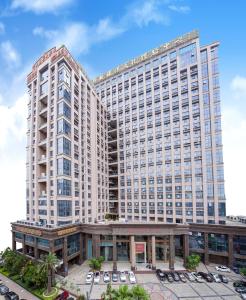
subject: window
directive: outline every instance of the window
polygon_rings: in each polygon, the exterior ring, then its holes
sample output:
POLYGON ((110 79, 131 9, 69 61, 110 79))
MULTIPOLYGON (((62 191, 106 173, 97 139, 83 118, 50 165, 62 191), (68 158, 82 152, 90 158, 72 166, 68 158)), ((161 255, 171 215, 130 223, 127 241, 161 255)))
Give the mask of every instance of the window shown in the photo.
POLYGON ((57 200, 57 214, 59 217, 63 217, 72 216, 72 201, 66 200, 57 200))
POLYGON ((58 160, 57 158, 57 175, 66 175, 71 176, 71 161, 67 159, 63 158, 59 158, 58 160))
POLYGON ((57 154, 65 154, 70 156, 71 154, 71 142, 67 139, 64 137, 62 137, 57 139, 57 154))
POLYGON ((70 135, 71 131, 71 126, 66 120, 62 118, 63 119, 58 120, 57 123, 57 134, 63 133, 67 135, 70 135))
POLYGON ((66 103, 62 101, 63 102, 58 103, 57 111, 58 117, 60 116, 64 116, 69 119, 71 119, 71 109, 66 103))
POLYGON ((40 87, 40 96, 41 96, 48 93, 48 82, 43 83, 40 87))
POLYGON ((71 180, 63 179, 58 179, 57 182, 57 193, 58 195, 62 195, 71 196, 71 180))

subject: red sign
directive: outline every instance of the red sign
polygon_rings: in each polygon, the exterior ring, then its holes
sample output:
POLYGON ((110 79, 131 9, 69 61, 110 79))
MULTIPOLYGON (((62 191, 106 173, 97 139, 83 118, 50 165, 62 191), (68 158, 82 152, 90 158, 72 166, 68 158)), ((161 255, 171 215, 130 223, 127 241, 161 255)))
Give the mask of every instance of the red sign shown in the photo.
POLYGON ((144 253, 145 251, 145 244, 143 243, 136 243, 135 245, 135 249, 136 253, 144 253))

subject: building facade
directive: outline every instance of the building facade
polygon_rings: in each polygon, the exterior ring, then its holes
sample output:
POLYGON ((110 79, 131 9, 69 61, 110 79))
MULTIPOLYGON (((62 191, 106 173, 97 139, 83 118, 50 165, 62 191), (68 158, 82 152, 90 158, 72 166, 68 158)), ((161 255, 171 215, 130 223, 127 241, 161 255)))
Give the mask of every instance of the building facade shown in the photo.
POLYGON ((109 166, 109 212, 129 221, 152 221, 168 223, 225 223, 225 207, 224 176, 221 129, 220 93, 218 63, 218 42, 205 46, 200 46, 198 33, 194 31, 148 52, 98 77, 94 81, 98 96, 107 107, 109 124, 108 136, 109 166))
POLYGON ((29 96, 28 111, 27 156, 27 219, 42 224, 61 225, 79 222, 85 223, 103 219, 108 210, 108 177, 107 154, 107 120, 106 109, 95 93, 93 85, 81 67, 74 60, 64 46, 58 49, 54 48, 45 53, 33 66, 32 71, 28 76, 27 80, 29 96))

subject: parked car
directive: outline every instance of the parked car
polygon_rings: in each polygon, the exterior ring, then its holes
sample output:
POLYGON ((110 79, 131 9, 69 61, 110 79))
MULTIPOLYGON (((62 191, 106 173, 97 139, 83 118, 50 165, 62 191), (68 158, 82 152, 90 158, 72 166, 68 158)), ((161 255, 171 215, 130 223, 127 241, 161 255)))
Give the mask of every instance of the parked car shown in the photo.
POLYGON ((237 267, 233 267, 232 269, 236 274, 240 274, 240 269, 237 267))
POLYGON ((171 274, 173 277, 174 281, 179 282, 177 281, 181 281, 180 280, 178 273, 174 272, 171 273, 171 274))
POLYGON ((193 272, 191 273, 193 277, 194 277, 197 282, 202 283, 206 281, 202 278, 202 276, 195 272, 193 272))
POLYGON ((10 291, 11 292, 6 293, 4 297, 5 297, 6 300, 19 300, 19 296, 14 292, 10 291))
POLYGON ((220 283, 221 281, 220 276, 219 278, 219 274, 212 272, 210 273, 209 273, 211 277, 212 277, 215 282, 220 283))
POLYGON ((100 280, 100 272, 98 271, 97 270, 94 274, 94 284, 99 284, 100 280))
POLYGON ((131 284, 135 284, 136 283, 136 279, 135 275, 131 270, 129 273, 129 280, 131 284))
POLYGON ((120 281, 122 282, 126 282, 126 275, 124 271, 121 271, 120 274, 120 281))
POLYGON ((229 281, 227 277, 225 275, 219 274, 219 276, 220 280, 224 283, 228 283, 229 281))
POLYGON ((3 285, 1 285, 0 288, 0 294, 3 295, 4 295, 9 292, 9 288, 7 286, 3 285))
POLYGON ((104 284, 105 283, 109 283, 110 281, 110 274, 108 272, 104 272, 103 277, 104 284))
POLYGON ((219 265, 214 268, 218 271, 225 272, 230 272, 230 268, 227 267, 223 265, 219 265))
POLYGON ((246 300, 246 293, 241 293, 241 295, 240 295, 243 300, 246 300))
POLYGON ((238 280, 234 282, 233 285, 235 287, 246 287, 246 282, 241 280, 238 280))
POLYGON ((235 291, 241 294, 242 293, 246 293, 246 287, 237 287, 236 286, 235 291))
POLYGON ((67 300, 69 296, 69 292, 65 290, 62 294, 59 295, 54 299, 59 300, 67 300))
POLYGON ((184 274, 183 273, 179 273, 180 280, 185 283, 186 281, 187 283, 187 280, 184 274))
POLYGON ((165 275, 163 271, 159 269, 157 269, 156 272, 158 278, 162 281, 166 280, 165 279, 165 275))
POLYGON ((86 278, 86 284, 91 284, 93 280, 93 272, 88 272, 86 278))
POLYGON ((192 282, 196 281, 196 280, 192 274, 188 272, 189 273, 184 273, 184 275, 185 275, 187 279, 190 279, 188 280, 192 282))
POLYGON ((174 281, 174 279, 172 275, 170 274, 172 273, 165 273, 167 279, 170 283, 174 281))
POLYGON ((0 285, 3 285, 3 282, 0 278, 0 285))
POLYGON ((204 272, 199 272, 197 273, 203 277, 201 278, 203 278, 208 282, 213 282, 214 280, 212 276, 209 276, 211 275, 204 272))
POLYGON ((118 273, 117 272, 113 272, 112 275, 112 281, 114 282, 118 282, 118 273))

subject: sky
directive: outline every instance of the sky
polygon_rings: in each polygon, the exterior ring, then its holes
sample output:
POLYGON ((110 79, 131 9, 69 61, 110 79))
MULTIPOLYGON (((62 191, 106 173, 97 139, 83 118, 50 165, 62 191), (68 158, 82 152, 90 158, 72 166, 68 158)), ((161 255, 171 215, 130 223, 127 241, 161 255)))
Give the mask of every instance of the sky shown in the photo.
POLYGON ((225 184, 227 203, 227 214, 237 214, 246 215, 246 199, 244 190, 246 163, 246 23, 245 13, 246 9, 246 1, 242 0, 226 1, 216 0, 110 0, 104 1, 92 0, 0 0, 0 192, 0 230, 1 234, 0 249, 10 244, 11 239, 9 222, 25 218, 25 162, 27 99, 25 79, 33 64, 45 51, 54 46, 65 44, 76 59, 82 64, 88 75, 92 78, 151 49, 194 29, 198 29, 200 33, 200 43, 204 45, 216 41, 220 41, 220 81, 221 87, 225 180, 225 184))

